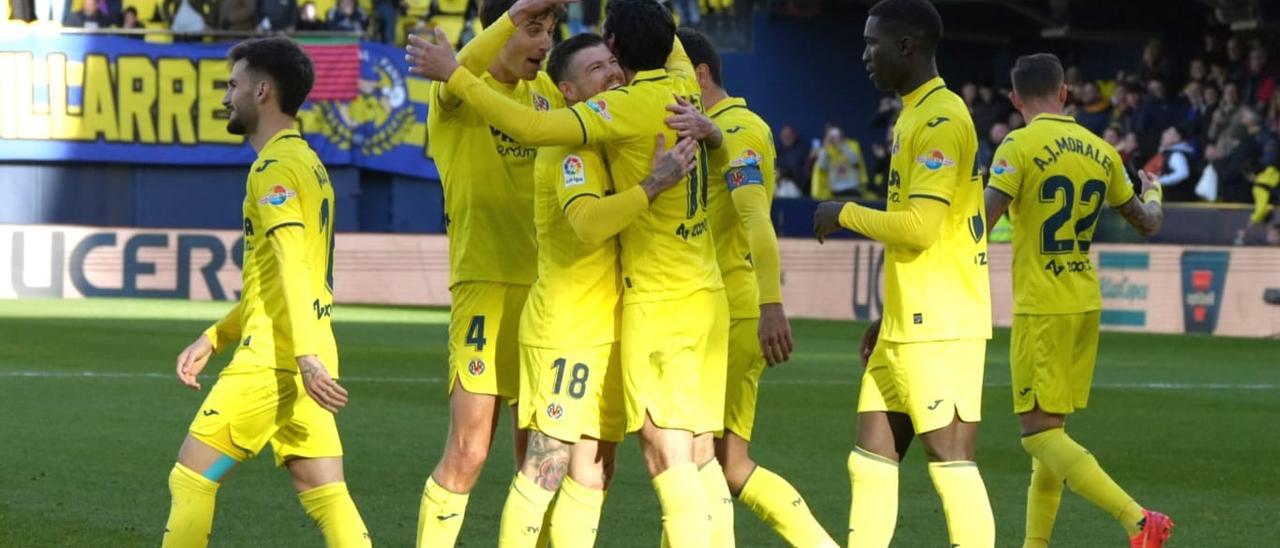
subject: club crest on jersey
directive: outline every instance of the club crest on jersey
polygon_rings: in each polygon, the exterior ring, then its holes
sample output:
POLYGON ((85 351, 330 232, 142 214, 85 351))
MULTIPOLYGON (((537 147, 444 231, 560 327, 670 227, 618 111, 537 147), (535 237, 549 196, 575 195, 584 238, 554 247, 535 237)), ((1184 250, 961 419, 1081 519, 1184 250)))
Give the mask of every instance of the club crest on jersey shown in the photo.
POLYGON ((760 162, 760 155, 752 149, 749 148, 744 150, 741 156, 731 161, 731 167, 740 167, 757 166, 760 162))
POLYGON ((549 418, 554 420, 558 420, 563 416, 564 410, 562 406, 559 403, 551 402, 546 409, 546 413, 549 418))
POLYGON ((588 99, 585 103, 590 109, 606 120, 612 121, 612 118, 608 111, 607 102, 602 99, 588 99))
POLYGON ((1011 174, 1016 172, 1016 168, 1011 165, 1004 159, 998 159, 992 168, 992 172, 997 175, 1002 175, 1007 173, 1011 174))
POLYGON ((288 189, 280 185, 275 185, 268 194, 262 197, 259 201, 260 204, 265 205, 279 206, 284 204, 287 200, 296 196, 296 192, 288 189))
POLYGON ((547 98, 537 93, 532 93, 532 100, 533 108, 537 111, 550 111, 550 103, 547 98))
POLYGON ((473 358, 468 365, 468 372, 473 376, 479 376, 483 374, 485 370, 485 364, 483 360, 479 358, 473 358))
POLYGON ((932 171, 937 170, 943 167, 949 167, 954 165, 954 161, 949 159, 939 150, 934 150, 927 154, 921 156, 916 160, 928 169, 932 171))
POLYGON ((562 165, 562 171, 565 188, 585 184, 585 165, 582 159, 577 155, 570 154, 566 157, 562 165))

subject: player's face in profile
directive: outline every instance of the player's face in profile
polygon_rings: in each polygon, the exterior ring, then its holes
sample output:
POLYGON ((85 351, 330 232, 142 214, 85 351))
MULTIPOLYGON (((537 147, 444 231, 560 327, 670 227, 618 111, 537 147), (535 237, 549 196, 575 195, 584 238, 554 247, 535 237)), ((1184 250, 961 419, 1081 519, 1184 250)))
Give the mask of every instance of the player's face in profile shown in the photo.
POLYGON ((520 27, 505 45, 500 55, 500 61, 508 71, 523 80, 534 80, 553 44, 552 37, 556 21, 554 15, 548 14, 532 20, 520 27))
POLYGON ((577 97, 566 97, 573 101, 581 101, 607 90, 622 85, 624 76, 621 68, 613 54, 606 45, 602 44, 581 50, 573 56, 570 79, 573 88, 572 93, 577 97))
POLYGON ((233 65, 222 104, 229 112, 227 127, 227 132, 237 135, 245 135, 256 122, 257 113, 256 109, 255 96, 258 86, 253 83, 247 69, 247 61, 242 59, 233 65))
POLYGON ((897 39, 877 17, 873 16, 867 19, 864 31, 864 40, 866 45, 862 56, 862 60, 869 77, 874 85, 882 91, 891 91, 896 89, 897 73, 900 69, 897 65, 896 54, 897 39))

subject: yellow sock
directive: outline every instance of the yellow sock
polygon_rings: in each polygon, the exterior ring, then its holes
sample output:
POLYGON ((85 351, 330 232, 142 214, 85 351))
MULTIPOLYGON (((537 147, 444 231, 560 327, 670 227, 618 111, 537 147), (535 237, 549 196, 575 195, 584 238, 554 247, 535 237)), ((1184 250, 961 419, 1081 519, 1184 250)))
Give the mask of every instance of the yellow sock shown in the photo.
POLYGON ((812 515, 804 500, 794 487, 783 478, 761 466, 756 466, 741 490, 739 498, 749 509, 793 546, 814 547, 834 547, 838 546, 812 515))
POLYGON ((171 493, 171 507, 162 542, 162 548, 198 548, 207 546, 211 531, 215 508, 216 496, 219 484, 206 478, 180 463, 175 463, 168 480, 171 493))
POLYGON ((335 482, 298 493, 299 499, 307 514, 320 527, 328 548, 371 547, 372 543, 366 527, 350 495, 345 482, 335 482))
POLYGON ((891 460, 856 447, 850 454, 847 464, 851 480, 852 498, 849 521, 848 546, 873 548, 888 547, 895 529, 898 510, 898 464, 891 460))
POLYGON ((995 531, 994 520, 986 489, 976 464, 970 461, 929 462, 929 473, 941 500, 952 544, 967 548, 993 548, 995 541, 995 531))
POLYGON ((454 546, 463 522, 469 495, 449 492, 429 477, 425 485, 420 505, 416 544, 417 548, 434 548, 439 547, 450 548, 454 546))
POLYGON ((585 487, 575 481, 570 477, 566 477, 562 483, 551 514, 550 537, 552 546, 556 548, 590 548, 595 545, 605 495, 604 491, 585 487))
POLYGON ((1102 470, 1095 457, 1069 437, 1062 428, 1055 428, 1022 438, 1022 445, 1026 451, 1045 465, 1056 475, 1065 479, 1067 484, 1073 491, 1119 520, 1130 538, 1141 530, 1139 524, 1143 518, 1142 508, 1102 470))
POLYGON ((708 508, 711 516, 711 529, 712 539, 711 546, 717 548, 731 548, 735 546, 733 499, 728 487, 723 470, 715 458, 701 466, 698 471, 707 499, 708 508))
POLYGON ((685 463, 670 468, 653 478, 653 484, 662 509, 663 533, 673 548, 706 548, 711 542, 710 516, 704 489, 696 467, 693 463, 685 463))
POLYGON ((499 537, 499 546, 503 548, 535 548, 537 543, 547 511, 555 492, 546 490, 518 472, 511 484, 501 517, 499 537))
POLYGON ((1048 548, 1063 489, 1063 479, 1038 460, 1033 458, 1031 479, 1027 495, 1026 522, 1025 538, 1023 548, 1048 548))

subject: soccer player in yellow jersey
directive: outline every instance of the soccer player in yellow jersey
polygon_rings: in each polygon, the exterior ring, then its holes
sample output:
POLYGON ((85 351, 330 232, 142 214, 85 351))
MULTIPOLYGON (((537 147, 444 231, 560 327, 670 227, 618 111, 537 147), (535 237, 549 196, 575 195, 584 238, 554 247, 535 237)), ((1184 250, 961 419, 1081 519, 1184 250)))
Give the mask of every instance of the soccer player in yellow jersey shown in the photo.
POLYGON ((723 146, 711 151, 708 206, 718 259, 730 305, 730 328, 724 433, 716 442, 716 452, 731 492, 794 547, 838 546, 815 519, 800 495, 786 480, 752 461, 748 452, 756 411, 759 379, 765 366, 786 362, 794 347, 790 327, 782 305, 779 247, 769 214, 775 183, 775 152, 771 130, 764 120, 748 109, 744 99, 729 96, 723 87, 721 59, 713 44, 697 30, 682 27, 677 33, 693 64, 710 119, 722 130, 723 146))
MULTIPOLYGON (((621 341, 628 432, 640 431, 642 450, 663 510, 664 531, 673 546, 707 546, 710 538, 706 489, 699 484, 718 485, 726 499, 729 493, 718 465, 699 473, 693 454, 694 435, 710 435, 723 429, 724 390, 729 316, 706 213, 706 159, 701 153, 683 193, 666 192, 621 233, 624 298, 621 341)), ((699 90, 691 79, 692 68, 674 39, 675 25, 670 13, 653 0, 613 0, 608 4, 604 35, 631 84, 603 93, 566 109, 538 112, 494 93, 456 63, 448 46, 416 40, 410 52, 417 73, 448 82, 448 88, 498 128, 522 142, 540 145, 603 144, 615 189, 625 193, 649 175, 657 133, 673 143, 676 134, 663 123, 667 108, 678 96, 700 106, 699 90)), ((718 133, 707 144, 718 147, 718 133)))
POLYGON ((198 377, 213 353, 233 349, 234 355, 196 414, 169 478, 172 502, 163 540, 163 547, 206 547, 214 514, 216 491, 234 467, 271 443, 277 465, 288 468, 304 509, 320 528, 329 547, 371 546, 370 538, 344 482, 342 449, 334 417, 347 401, 347 392, 333 380, 338 377, 338 354, 331 326, 335 196, 324 166, 294 127, 296 114, 314 82, 314 70, 307 53, 287 38, 264 38, 241 42, 227 54, 232 67, 223 104, 229 110, 228 132, 245 136, 258 154, 249 174, 243 206, 244 226, 243 287, 239 304, 178 355, 176 374, 182 383, 199 391, 198 377))
POLYGON ((938 78, 934 52, 942 35, 942 19, 928 0, 885 0, 871 7, 865 28, 863 62, 878 89, 900 93, 904 107, 892 131, 890 171, 887 183, 887 211, 874 210, 852 203, 821 203, 814 220, 818 240, 841 226, 885 243, 885 297, 883 318, 863 340, 871 352, 861 383, 857 445, 847 460, 853 491, 847 544, 860 547, 888 546, 896 523, 899 463, 913 435, 919 435, 929 460, 928 470, 943 506, 952 545, 967 548, 991 548, 994 544, 994 522, 987 494, 975 461, 976 435, 980 417, 986 342, 991 333, 990 302, 981 178, 976 167, 976 132, 964 102, 938 78))
MULTIPOLYGON (((684 180, 697 146, 688 138, 669 152, 658 146, 652 173, 642 184, 616 195, 601 152, 594 146, 545 147, 539 150, 535 166, 534 213, 538 246, 538 274, 521 317, 521 370, 518 426, 529 429, 529 449, 511 487, 502 516, 499 546, 536 546, 540 533, 556 547, 593 546, 617 443, 623 438, 624 416, 618 346, 621 294, 617 233, 647 209, 658 194, 684 180), (560 495, 550 518, 550 532, 541 531, 549 503, 559 489, 560 495)), ((571 105, 622 83, 624 74, 600 36, 582 33, 557 45, 548 59, 547 71, 571 105)))
MULTIPOLYGON (((513 402, 518 394, 519 363, 518 332, 520 314, 536 271, 533 213, 533 167, 536 148, 490 126, 481 115, 438 82, 431 85, 428 116, 428 148, 439 169, 443 185, 450 264, 451 317, 449 331, 449 365, 450 425, 442 456, 426 482, 420 506, 417 539, 418 546, 453 546, 463 523, 470 492, 486 461, 503 401, 513 402)), ((550 48, 556 17, 550 8, 567 0, 491 0, 480 8, 484 25, 508 28, 508 40, 488 40, 492 33, 471 42, 460 56, 466 72, 477 74, 478 82, 502 95, 535 108, 546 109, 561 105, 560 93, 539 66, 550 48)), ((522 458, 526 440, 517 428, 515 444, 517 460, 522 458)))
POLYGON ((1014 409, 1022 424, 1022 445, 1032 458, 1032 477, 1027 497, 1026 548, 1042 548, 1048 545, 1064 484, 1120 521, 1136 548, 1161 547, 1173 525, 1165 515, 1143 509, 1104 472, 1094 456, 1064 433, 1065 417, 1086 406, 1097 353, 1101 303, 1099 284, 1089 252, 1097 220, 1104 204, 1111 206, 1146 237, 1157 233, 1163 220, 1160 187, 1151 175, 1142 171, 1143 198, 1135 196, 1119 155, 1109 144, 1062 113, 1067 93, 1060 61, 1050 53, 1020 57, 1011 71, 1014 105, 1030 123, 1010 134, 996 151, 985 199, 989 219, 997 219, 1008 209, 1013 223, 1013 275, 1015 304, 1010 356, 1014 409))

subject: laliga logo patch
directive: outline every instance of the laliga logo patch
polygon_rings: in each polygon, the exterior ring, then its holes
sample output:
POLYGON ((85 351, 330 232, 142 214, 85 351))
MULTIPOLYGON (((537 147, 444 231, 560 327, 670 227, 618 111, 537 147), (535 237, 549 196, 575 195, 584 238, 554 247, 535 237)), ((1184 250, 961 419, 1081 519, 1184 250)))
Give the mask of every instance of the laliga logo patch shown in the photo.
POLYGON ((532 100, 533 108, 537 111, 550 111, 550 104, 548 99, 537 93, 532 93, 532 100))
POLYGON ((473 376, 479 376, 484 373, 485 369, 485 364, 482 359, 478 358, 474 358, 469 362, 468 367, 468 372, 473 376))
POLYGON ((288 189, 280 185, 275 185, 272 189, 270 193, 260 199, 258 203, 265 205, 279 206, 285 203, 288 199, 296 196, 296 192, 288 189))
POLYGON ((734 159, 731 163, 731 167, 738 167, 757 166, 760 162, 760 155, 752 149, 748 148, 743 152, 741 157, 734 159))
POLYGON ((939 150, 934 150, 928 154, 920 157, 916 160, 928 169, 932 171, 945 167, 949 167, 954 165, 953 161, 945 157, 943 153, 939 150))
POLYGON ((564 412, 563 408, 560 404, 553 402, 546 407, 546 413, 548 417, 554 420, 558 420, 562 417, 564 412))
POLYGON ((586 105, 593 111, 606 120, 612 121, 612 118, 607 109, 607 102, 602 99, 590 99, 586 101, 586 105))
POLYGON ((1012 174, 1016 172, 1016 170, 1013 166, 1009 165, 1005 159, 999 159, 992 168, 992 172, 997 175, 1002 175, 1006 173, 1012 174))
POLYGON ((565 187, 571 187, 585 184, 585 166, 583 160, 578 156, 572 154, 566 157, 562 165, 563 178, 565 187))

